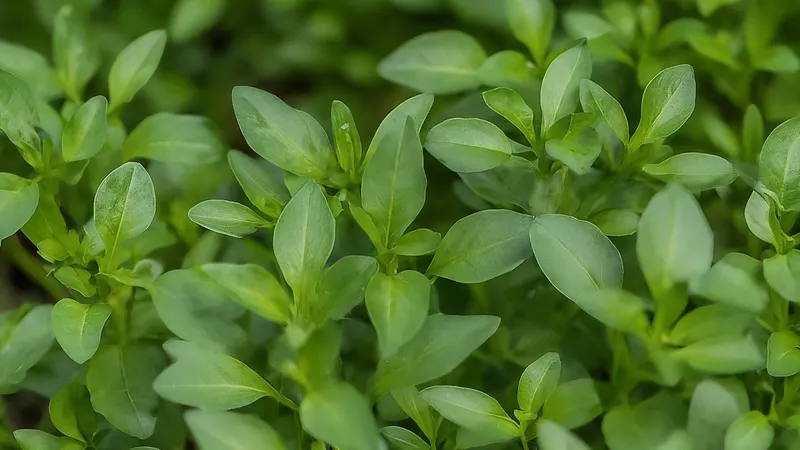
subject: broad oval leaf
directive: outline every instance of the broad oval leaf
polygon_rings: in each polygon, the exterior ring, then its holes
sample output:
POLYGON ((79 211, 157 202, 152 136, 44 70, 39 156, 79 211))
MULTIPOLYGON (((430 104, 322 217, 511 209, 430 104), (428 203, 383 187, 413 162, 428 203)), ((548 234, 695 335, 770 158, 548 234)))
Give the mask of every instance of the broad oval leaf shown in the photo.
POLYGON ((754 323, 754 317, 751 313, 720 304, 713 304, 696 308, 682 316, 674 326, 667 340, 676 345, 683 346, 711 338, 729 335, 741 335, 754 323))
POLYGON ((151 115, 139 123, 128 136, 123 147, 124 156, 126 160, 141 158, 158 161, 195 165, 209 164, 220 160, 227 149, 217 128, 209 119, 199 116, 175 114, 162 112, 151 115))
POLYGON ((428 312, 431 286, 429 280, 421 273, 412 270, 408 270, 395 275, 388 275, 381 273, 376 273, 367 286, 365 294, 365 302, 370 319, 376 329, 382 356, 387 357, 392 355, 418 332, 425 322, 428 312))
POLYGON ((602 413, 602 406, 593 380, 588 378, 579 378, 559 385, 550 396, 544 406, 541 418, 547 420, 551 420, 569 429, 577 428, 589 422, 602 413))
POLYGON ((211 199, 199 203, 188 211, 188 216, 192 221, 209 230, 228 236, 239 238, 254 233, 259 229, 269 227, 271 223, 246 206, 236 202, 225 200, 211 199))
POLYGON ((99 49, 88 30, 88 22, 86 15, 72 5, 68 5, 59 9, 53 21, 52 41, 53 57, 56 73, 68 97, 75 101, 81 97, 85 86, 91 79, 96 72, 100 65, 100 56, 99 49))
MULTIPOLYGON (((36 108, 36 101, 30 88, 26 82, 7 72, 0 70, 0 128, 6 136, 19 150, 23 158, 31 167, 38 168, 42 165, 41 146, 41 140, 35 128, 39 120, 36 108)), ((0 54, 4 44, 0 40, 0 54)))
POLYGON ((355 450, 372 450, 380 448, 380 440, 378 428, 369 406, 362 394, 351 385, 341 382, 336 382, 321 389, 312 391, 304 398, 300 408, 300 419, 305 430, 313 436, 342 449, 355 450))
POLYGON ((641 337, 646 337, 650 327, 650 321, 646 312, 646 304, 641 298, 622 289, 613 287, 587 291, 581 294, 575 302, 584 311, 610 328, 637 335, 641 337))
POLYGON ((427 135, 424 147, 443 164, 451 170, 458 173, 466 173, 481 172, 492 169, 504 163, 511 157, 512 151, 510 141, 499 128, 490 122, 481 119, 471 118, 451 118, 434 126, 427 135))
POLYGON ((135 95, 151 78, 158 66, 162 56, 166 42, 167 36, 166 32, 162 30, 156 30, 143 35, 132 42, 121 51, 111 67, 108 80, 110 99, 110 111, 115 111, 124 104, 129 102, 135 95))
POLYGON ((520 378, 517 391, 517 398, 518 404, 521 410, 531 413, 537 413, 542 406, 558 385, 561 375, 561 360, 558 353, 550 352, 545 354, 530 364, 525 370, 520 378))
POLYGON ((579 101, 579 91, 580 83, 591 76, 592 70, 592 63, 589 50, 584 42, 557 56, 548 67, 542 82, 540 99, 542 112, 542 134, 545 135, 552 125, 562 118, 575 111, 579 101))
POLYGON ((83 364, 93 356, 99 347, 102 330, 111 313, 111 307, 104 303, 98 303, 91 305, 86 305, 71 299, 61 299, 53 308, 51 312, 51 321, 55 338, 70 358, 79 364, 83 364))
POLYGON ((482 392, 472 389, 455 386, 434 386, 422 390, 420 394, 427 402, 445 418, 461 427, 478 431, 482 434, 491 436, 492 441, 499 442, 512 439, 518 436, 520 432, 519 425, 510 419, 497 400, 482 392))
POLYGON ((454 224, 443 238, 428 269, 427 274, 449 279, 462 283, 477 283, 486 281, 513 270, 532 255, 528 232, 534 217, 506 210, 485 210, 461 219, 454 224))
POLYGON ((441 234, 424 228, 420 228, 405 234, 400 238, 391 250, 395 255, 412 256, 420 256, 434 253, 441 241, 441 234))
POLYGON ((0 342, 0 386, 6 386, 15 385, 23 381, 28 370, 38 363, 49 351, 54 339, 51 324, 51 305, 40 305, 35 307, 22 317, 16 317, 17 311, 10 311, 0 315, 0 319, 3 326, 3 338, 0 342))
POLYGON ((37 208, 39 201, 39 189, 38 184, 30 180, 22 178, 10 173, 0 173, 0 240, 4 239, 15 234, 19 230, 32 218, 37 208))
POLYGON ((766 361, 762 346, 751 335, 739 336, 734 335, 711 338, 694 343, 672 352, 672 357, 681 360, 691 367, 699 371, 716 374, 734 374, 764 369, 766 361))
POLYGON ((767 417, 759 411, 750 411, 733 422, 728 429, 725 436, 725 450, 767 450, 771 447, 775 433, 767 417))
POLYGON ((594 224, 607 236, 626 236, 634 234, 637 229, 640 216, 631 210, 625 209, 610 209, 594 214, 589 220, 594 224))
POLYGON ((237 450, 247 448, 265 448, 277 450, 285 450, 286 448, 279 434, 265 422, 255 416, 240 413, 197 410, 191 410, 183 414, 188 427, 201 450, 237 450))
POLYGON ((676 182, 693 191, 700 191, 718 188, 731 184, 738 176, 737 170, 730 162, 723 158, 715 155, 689 152, 673 156, 657 164, 648 164, 642 167, 643 171, 649 175, 665 182, 676 182))
POLYGON ((106 141, 107 127, 107 112, 108 102, 104 96, 95 96, 88 100, 77 109, 64 127, 62 138, 62 157, 64 161, 69 162, 89 159, 99 153, 106 141))
POLYGON ((733 252, 726 255, 711 267, 711 269, 701 276, 691 281, 690 286, 691 292, 717 302, 757 314, 761 313, 769 302, 769 293, 760 280, 761 262, 747 255, 733 252))
POLYGON ((379 145, 385 138, 391 134, 396 133, 402 130, 408 117, 410 117, 415 124, 417 132, 419 133, 434 102, 434 96, 428 93, 426 94, 419 94, 404 101, 397 106, 382 120, 375 133, 371 141, 366 154, 362 163, 362 170, 366 166, 379 145))
POLYGON ((691 398, 688 414, 688 430, 691 434, 696 446, 702 449, 723 448, 726 431, 736 419, 745 414, 749 409, 747 391, 739 380, 732 378, 724 378, 722 379, 706 379, 697 384, 691 398))
POLYGON ((232 293, 231 298, 245 308, 266 319, 282 324, 287 324, 291 316, 291 299, 273 275, 264 268, 254 264, 211 263, 200 266, 201 270, 223 287, 232 293))
POLYGON ((796 303, 800 302, 800 250, 794 249, 785 254, 777 254, 763 261, 764 277, 771 288, 788 301, 796 303))
POLYGON ((746 204, 744 213, 747 226, 750 231, 758 238, 765 242, 775 245, 775 240, 770 225, 770 217, 773 213, 768 202, 757 192, 753 190, 746 204))
POLYGON ((643 92, 641 117, 638 127, 632 138, 630 147, 634 150, 645 144, 663 139, 674 133, 684 125, 691 115, 695 106, 696 86, 693 68, 689 65, 683 64, 668 68, 658 73, 648 84, 643 92))
POLYGON ((357 255, 348 255, 337 261, 325 270, 317 286, 317 293, 311 306, 312 314, 318 323, 322 323, 329 318, 337 320, 341 319, 363 300, 368 283, 378 270, 378 262, 372 257, 357 255))
POLYGON ((766 368, 770 376, 775 377, 788 377, 800 373, 800 337, 791 330, 784 330, 771 333, 767 346, 767 357, 766 368))

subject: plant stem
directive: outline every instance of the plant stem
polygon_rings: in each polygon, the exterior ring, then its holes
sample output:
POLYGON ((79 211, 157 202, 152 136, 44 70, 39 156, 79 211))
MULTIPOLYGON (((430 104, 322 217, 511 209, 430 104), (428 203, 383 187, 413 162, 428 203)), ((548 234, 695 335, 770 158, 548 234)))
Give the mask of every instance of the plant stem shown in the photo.
POLYGON ((33 281, 43 288, 53 300, 59 300, 66 296, 66 292, 62 286, 55 279, 48 277, 44 269, 40 260, 34 256, 24 248, 17 237, 12 237, 4 241, 0 249, 9 259, 33 281))

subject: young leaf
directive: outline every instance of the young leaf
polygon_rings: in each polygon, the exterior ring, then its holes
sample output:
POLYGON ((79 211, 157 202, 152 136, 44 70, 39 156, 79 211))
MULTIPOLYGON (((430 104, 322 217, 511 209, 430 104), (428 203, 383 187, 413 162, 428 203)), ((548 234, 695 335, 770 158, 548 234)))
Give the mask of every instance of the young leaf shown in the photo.
POLYGON ((764 276, 769 286, 784 298, 792 302, 800 302, 800 251, 796 250, 792 250, 786 254, 777 254, 763 261, 764 276))
POLYGON ((423 154, 416 125, 409 115, 405 120, 403 127, 389 131, 380 142, 365 167, 361 187, 362 207, 370 216, 380 232, 381 242, 388 248, 403 234, 420 212, 424 204, 427 184, 423 164, 423 154))
POLYGON ((629 149, 633 151, 646 144, 663 139, 676 132, 689 118, 694 110, 695 105, 696 87, 693 67, 684 64, 665 69, 656 75, 648 84, 643 92, 641 118, 639 124, 630 142, 629 149))
POLYGON ((189 210, 188 216, 192 221, 205 228, 224 235, 239 238, 254 233, 259 229, 269 227, 271 223, 246 206, 233 201, 212 199, 200 202, 189 210))
POLYGON ((156 161, 171 162, 192 165, 199 165, 210 164, 220 160, 227 149, 217 128, 209 119, 200 116, 165 113, 157 113, 146 118, 136 126, 127 138, 123 147, 124 159, 129 160, 143 158, 156 161))
POLYGON ((313 436, 342 449, 363 450, 373 450, 380 447, 380 441, 379 432, 367 401, 360 392, 350 385, 342 382, 336 382, 321 389, 310 392, 304 399, 300 408, 300 419, 305 430, 313 436))
POLYGON ((107 126, 107 112, 108 102, 104 96, 95 96, 79 107, 66 124, 62 136, 62 158, 67 162, 83 160, 91 158, 100 152, 106 140, 107 126))
MULTIPOLYGON (((46 355, 54 341, 51 324, 51 305, 38 305, 31 310, 15 323, 11 322, 1 321, 3 334, 0 343, 0 386, 7 386, 20 383, 25 377, 27 372, 46 355)), ((11 316, 0 316, 0 320, 11 316)))
POLYGON ((691 292, 717 302, 729 305, 758 315, 767 305, 769 301, 769 294, 766 288, 758 280, 761 269, 760 261, 740 253, 730 253, 719 261, 701 277, 693 279, 690 285, 691 292))
POLYGON ((434 253, 441 241, 441 234, 424 228, 421 228, 407 233, 400 238, 391 250, 397 255, 408 256, 421 256, 434 253))
POLYGON ((102 346, 90 361, 86 377, 86 384, 90 394, 92 407, 101 414, 115 427, 125 433, 143 440, 152 435, 155 428, 156 417, 152 414, 158 403, 158 398, 153 388, 153 381, 163 366, 164 358, 159 348, 141 344, 123 346, 102 346))
POLYGON ((431 315, 418 333, 392 356, 380 361, 373 380, 373 389, 377 395, 399 387, 421 384, 449 373, 490 337, 494 334, 500 322, 499 318, 492 316, 465 316, 431 315))
POLYGON ((53 36, 52 47, 56 73, 68 97, 74 101, 80 101, 85 86, 95 74, 100 64, 100 56, 97 46, 88 33, 86 19, 74 5, 68 5, 59 9, 53 21, 53 36))
POLYGON ((213 263, 199 267, 203 272, 233 294, 231 298, 245 308, 268 320, 283 324, 287 324, 291 316, 291 299, 280 284, 270 272, 255 264, 245 264, 213 263))
POLYGON ((430 450, 430 446, 421 438, 413 432, 401 427, 395 426, 388 426, 382 428, 380 431, 383 436, 388 442, 391 448, 398 450, 430 450))
POLYGON ((242 407, 248 405, 265 396, 269 396, 294 409, 294 404, 254 371, 237 359, 216 351, 206 350, 195 344, 184 341, 169 341, 163 345, 165 350, 177 360, 158 375, 153 382, 153 389, 162 397, 172 402, 195 407, 210 411, 223 411, 242 407))
POLYGON ((105 263, 113 266, 115 256, 118 249, 124 242, 143 233, 150 225, 155 215, 156 201, 154 187, 150 176, 141 164, 129 162, 122 165, 107 175, 98 188, 94 201, 94 213, 95 227, 105 246, 105 263))
POLYGON ((430 292, 430 281, 422 274, 412 270, 408 270, 395 275, 388 275, 381 273, 375 274, 367 286, 365 294, 365 302, 371 321, 375 327, 380 345, 381 353, 384 358, 392 355, 418 332, 425 322, 428 313, 430 292))
POLYGON ((333 216, 320 186, 311 180, 289 201, 277 222, 273 238, 273 246, 276 260, 286 281, 293 290, 296 302, 300 305, 307 301, 305 297, 311 295, 316 284, 320 277, 333 248, 335 237, 335 224, 333 216))
POLYGON ((538 413, 539 409, 544 405, 549 397, 557 387, 561 376, 561 361, 559 355, 553 351, 545 354, 530 364, 525 370, 520 378, 517 391, 517 399, 520 409, 526 412, 533 413, 538 413))
MULTIPOLYGON (((10 173, 0 173, 0 240, 7 238, 13 235, 25 225, 33 216, 37 208, 39 200, 39 189, 38 184, 30 180, 22 178, 10 173)), ((0 118, 3 114, 0 110, 0 118)))
POLYGON ((532 146, 536 139, 536 134, 534 124, 534 113, 520 94, 511 89, 503 87, 499 87, 482 93, 482 96, 487 106, 495 112, 503 117, 515 126, 525 137, 532 146))
POLYGON ((70 358, 79 364, 83 364, 93 356, 99 347, 102 330, 111 313, 111 307, 103 303, 98 303, 91 305, 86 305, 71 299, 61 299, 53 308, 51 312, 51 321, 55 338, 70 358))
POLYGON ((368 283, 376 273, 378 269, 378 262, 372 257, 356 255, 349 255, 340 259, 325 270, 317 286, 317 293, 311 306, 312 314, 320 324, 329 318, 337 320, 341 319, 363 300, 368 283))
POLYGON ((431 94, 420 94, 406 100, 392 110, 383 120, 376 131, 371 141, 361 166, 362 172, 383 140, 392 135, 396 136, 401 132, 405 125, 408 116, 414 121, 418 135, 431 108, 435 97, 431 94))
POLYGON ((478 431, 483 435, 489 436, 489 441, 500 442, 512 439, 518 436, 520 432, 519 425, 510 419, 499 403, 492 397, 480 391, 456 386, 434 386, 423 390, 420 394, 427 402, 445 418, 461 427, 478 431))
POLYGON ((725 436, 725 450, 767 450, 771 447, 775 433, 768 419, 759 411, 751 411, 733 422, 728 429, 725 436))
POLYGON ((589 447, 577 437, 555 422, 548 420, 542 420, 537 423, 538 435, 538 443, 541 450, 589 450, 589 447))
POLYGON ((618 288, 622 286, 623 269, 621 256, 609 239, 593 224, 564 215, 546 214, 537 217, 533 222, 529 231, 532 248, 540 267, 551 283, 563 294, 580 305, 581 298, 586 294, 606 288, 618 288))
POLYGON ((569 429, 573 429, 588 423, 602 412, 602 408, 593 380, 586 378, 582 378, 563 383, 556 388, 545 403, 541 418, 551 420, 569 429))
POLYGON ((201 450, 234 450, 246 448, 267 448, 277 450, 285 450, 286 448, 279 434, 265 422, 254 416, 245 414, 229 412, 220 412, 197 410, 189 410, 184 415, 188 427, 201 450))
POLYGON ((765 357, 762 347, 752 336, 726 336, 711 338, 691 344, 686 347, 673 351, 671 356, 680 360, 696 370, 716 374, 734 374, 758 370, 765 367, 765 357))
POLYGON ((40 430, 30 429, 18 429, 13 432, 14 438, 22 450, 82 450, 87 447, 84 443, 65 437, 57 437, 40 430))
POLYGON ((452 30, 446 30, 422 34, 406 42, 382 60, 378 67, 379 74, 389 81, 409 87, 418 91, 436 94, 449 94, 474 89, 479 86, 477 71, 486 58, 486 53, 476 40, 463 32, 452 30))
POLYGON ((54 274, 55 278, 62 284, 67 287, 78 292, 85 297, 91 297, 95 295, 96 289, 91 280, 91 273, 86 270, 79 267, 63 266, 55 271, 54 274))
POLYGON ((727 160, 715 155, 689 152, 673 156, 657 164, 647 164, 642 167, 643 171, 649 175, 665 182, 676 182, 695 192, 717 188, 729 185, 738 177, 737 169, 727 160))
POLYGON ((283 208, 291 197, 283 181, 283 173, 276 167, 265 161, 257 161, 238 151, 233 150, 228 153, 228 162, 233 173, 248 199, 258 209, 269 217, 275 219, 279 216, 283 208))
POLYGON ((600 86, 588 79, 584 79, 580 85, 580 101, 584 111, 598 114, 606 123, 613 132, 616 137, 626 146, 630 136, 628 121, 624 111, 618 101, 600 86))
POLYGON ((166 32, 162 30, 157 30, 145 34, 133 41, 120 52, 110 69, 108 82, 110 98, 109 110, 113 112, 123 105, 131 101, 136 94, 151 78, 159 64, 165 47, 167 36, 166 32))
POLYGON ((337 158, 339 165, 347 174, 354 175, 358 173, 362 157, 362 145, 355 121, 349 108, 341 101, 336 100, 332 103, 331 112, 331 124, 334 136, 335 149, 337 158))
POLYGON ((458 173, 464 173, 481 172, 492 169, 504 163, 511 157, 512 151, 510 141, 500 129, 490 122, 480 119, 451 118, 434 126, 429 132, 426 138, 425 147, 430 153, 451 170, 458 173))
POLYGON ((767 357, 766 368, 770 376, 775 377, 790 377, 800 372, 800 338, 791 330, 776 331, 770 335, 767 347, 767 357))
POLYGON ((486 210, 471 215, 457 221, 444 236, 427 271, 431 275, 450 279, 462 283, 477 283, 486 281, 513 270, 533 255, 530 248, 528 232, 534 217, 506 210, 486 210))
POLYGON ((575 111, 579 101, 579 91, 580 83, 591 76, 592 68, 592 63, 589 51, 585 43, 581 43, 556 57, 547 69, 542 81, 541 92, 542 124, 542 135, 546 135, 551 126, 560 119, 575 111))
POLYGON ((762 184, 774 194, 775 199, 781 208, 788 211, 800 210, 800 156, 800 121, 800 117, 786 121, 775 128, 766 139, 758 159, 759 177, 762 184))
POLYGON ((511 29, 516 38, 528 47, 538 65, 543 66, 554 27, 556 14, 552 0, 507 0, 506 9, 511 29))

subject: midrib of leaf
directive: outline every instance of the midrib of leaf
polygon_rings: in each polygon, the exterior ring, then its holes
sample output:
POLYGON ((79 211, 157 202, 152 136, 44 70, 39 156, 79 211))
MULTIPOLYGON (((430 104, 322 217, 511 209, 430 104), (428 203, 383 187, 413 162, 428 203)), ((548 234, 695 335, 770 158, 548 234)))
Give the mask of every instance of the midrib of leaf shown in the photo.
POLYGON ((491 412, 482 410, 474 409, 465 405, 452 401, 447 398, 442 399, 442 401, 463 410, 465 410, 475 414, 480 415, 486 416, 516 425, 512 420, 507 417, 491 412))
POLYGON ((410 64, 402 64, 400 65, 392 65, 393 69, 400 72, 426 72, 434 74, 446 74, 470 77, 475 75, 475 70, 460 69, 460 68, 445 66, 431 66, 421 65, 421 66, 410 64))
MULTIPOLYGON (((665 266, 671 269, 673 265, 672 262, 674 257, 676 232, 677 226, 677 218, 679 211, 674 202, 670 202, 670 208, 671 212, 669 221, 670 227, 668 234, 667 245, 667 257, 662 260, 665 266)), ((671 283, 669 270, 664 269, 661 275, 662 283, 661 288, 666 290, 671 283)))
POLYGON ((308 195, 306 207, 305 206, 303 213, 304 215, 302 223, 301 234, 301 240, 300 244, 301 248, 299 266, 298 265, 299 274, 298 272, 300 286, 304 286, 306 280, 304 280, 307 270, 305 270, 305 263, 308 251, 308 234, 310 210, 312 198, 308 195))
MULTIPOLYGON (((786 158, 783 165, 783 172, 781 182, 781 192, 779 196, 782 204, 785 198, 788 183, 787 182, 789 175, 790 162, 793 160, 792 156, 795 155, 800 156, 800 151, 793 152, 793 150, 798 143, 798 139, 796 137, 792 142, 792 143, 787 150, 786 154, 786 158)), ((784 206, 789 206, 787 205, 781 205, 784 206)))
POLYGON ((90 307, 84 310, 79 331, 79 336, 78 334, 79 342, 82 349, 84 346, 83 342, 83 338, 85 333, 85 329, 88 322, 88 313, 90 309, 90 307))
MULTIPOLYGON (((280 201, 279 196, 273 194, 272 190, 268 188, 266 183, 262 184, 258 178, 254 177, 248 169, 244 168, 239 170, 239 173, 262 191, 258 193, 274 201, 280 201)), ((234 171, 234 175, 236 175, 236 171, 234 171)))
POLYGON ((127 207, 133 183, 133 179, 136 171, 135 165, 132 169, 121 211, 119 220, 117 224, 112 246, 111 247, 107 255, 108 260, 107 263, 109 265, 113 264, 113 258, 118 244, 119 238, 127 209, 127 207))
POLYGON ((241 224, 261 226, 266 222, 262 220, 257 221, 242 217, 226 217, 193 213, 193 216, 199 219, 205 219, 219 223, 226 223, 241 224))
POLYGON ((447 264, 441 266, 441 268, 448 268, 454 265, 465 262, 465 260, 472 257, 488 251, 495 247, 502 245, 506 243, 514 240, 525 232, 519 232, 513 236, 506 239, 494 242, 486 246, 473 249, 462 253, 456 254, 452 261, 447 264))
POLYGON ((405 123, 403 127, 397 143, 396 152, 393 169, 387 217, 385 232, 386 234, 384 244, 388 249, 391 233, 392 235, 392 223, 393 219, 395 198, 397 194, 396 190, 399 173, 399 168, 401 152, 405 138, 405 123))
POLYGON ((139 410, 135 402, 130 393, 130 386, 128 382, 125 366, 124 353, 122 348, 115 349, 117 350, 119 361, 120 373, 122 380, 125 394, 130 404, 137 421, 140 430, 145 431, 145 427, 139 410))
POLYGON ((593 276, 573 251, 569 248, 553 233, 546 227, 540 223, 540 228, 544 229, 552 238, 556 242, 576 261, 578 265, 583 271, 592 283, 598 290, 601 289, 599 282, 595 280, 593 276))
POLYGON ((685 75, 681 80, 678 85, 668 96, 662 107, 659 112, 649 125, 645 137, 649 139, 654 125, 659 121, 661 117, 664 113, 668 106, 670 105, 681 88, 686 81, 685 75))
POLYGON ((478 145, 472 145, 467 143, 457 142, 452 142, 438 141, 434 140, 433 143, 439 143, 451 145, 457 145, 469 149, 485 150, 502 155, 511 156, 511 153, 507 153, 500 150, 495 149, 495 148, 478 145))
POLYGON ((567 90, 571 83, 578 65, 583 54, 584 49, 581 49, 580 53, 575 59, 571 69, 567 78, 567 82, 563 86, 563 91, 562 89, 558 98, 557 106, 553 114, 552 118, 552 123, 548 123, 548 128, 554 124, 560 110, 563 105, 563 103, 567 90))

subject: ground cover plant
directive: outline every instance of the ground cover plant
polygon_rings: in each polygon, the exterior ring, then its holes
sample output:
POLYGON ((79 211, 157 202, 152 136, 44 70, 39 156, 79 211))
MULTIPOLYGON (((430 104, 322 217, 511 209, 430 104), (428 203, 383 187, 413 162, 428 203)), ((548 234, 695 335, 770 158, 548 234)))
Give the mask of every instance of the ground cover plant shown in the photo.
MULTIPOLYGON (((483 42, 463 31, 445 29, 411 37, 377 63, 376 74, 414 92, 366 127, 346 103, 334 98, 324 116, 314 116, 263 87, 227 84, 224 109, 238 128, 236 139, 209 117, 136 103, 159 72, 169 40, 189 39, 174 26, 144 32, 103 63, 87 10, 75 3, 52 8, 50 57, 14 44, 19 64, 0 67, 0 256, 13 277, 35 285, 32 301, 16 300, 20 290, 6 285, 0 321, 0 447, 38 449, 467 449, 756 450, 800 448, 800 337, 797 330, 800 274, 800 93, 795 33, 790 26, 800 7, 778 0, 595 1, 507 0, 465 17, 501 29, 483 42)), ((395 1, 393 5, 429 18, 462 8, 465 2, 395 1)), ((186 2, 198 31, 211 30, 224 2, 186 2)))

